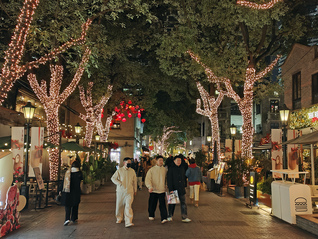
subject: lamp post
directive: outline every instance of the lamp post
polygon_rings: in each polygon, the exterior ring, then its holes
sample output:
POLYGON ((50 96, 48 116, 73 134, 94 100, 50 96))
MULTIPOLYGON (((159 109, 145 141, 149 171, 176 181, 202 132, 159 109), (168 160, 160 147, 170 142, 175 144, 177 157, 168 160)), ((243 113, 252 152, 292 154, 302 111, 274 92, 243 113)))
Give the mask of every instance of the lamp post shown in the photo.
POLYGON ((26 132, 26 152, 24 174, 24 184, 22 189, 21 187, 21 194, 25 196, 27 201, 26 208, 28 204, 28 199, 29 199, 27 182, 28 176, 28 155, 30 141, 29 140, 29 132, 30 124, 32 123, 33 115, 34 117, 35 107, 30 103, 32 102, 26 102, 28 103, 24 106, 22 108, 26 122, 26 127, 27 125, 26 132))
POLYGON ((82 130, 82 127, 78 122, 74 127, 76 135, 76 142, 79 143, 79 134, 80 134, 82 130))
POLYGON ((95 136, 95 161, 97 158, 97 143, 100 139, 100 137, 97 133, 95 136))
POLYGON ((208 146, 208 160, 210 164, 210 150, 212 138, 212 136, 207 136, 208 146))
MULTIPOLYGON (((289 116, 289 110, 285 104, 284 104, 282 109, 280 111, 280 116, 282 123, 283 132, 282 141, 283 143, 287 141, 287 124, 289 116)), ((287 144, 283 145, 283 169, 288 169, 287 160, 287 144)))
POLYGON ((237 127, 233 124, 230 126, 230 130, 232 141, 232 160, 236 159, 235 158, 235 136, 237 131, 237 127))

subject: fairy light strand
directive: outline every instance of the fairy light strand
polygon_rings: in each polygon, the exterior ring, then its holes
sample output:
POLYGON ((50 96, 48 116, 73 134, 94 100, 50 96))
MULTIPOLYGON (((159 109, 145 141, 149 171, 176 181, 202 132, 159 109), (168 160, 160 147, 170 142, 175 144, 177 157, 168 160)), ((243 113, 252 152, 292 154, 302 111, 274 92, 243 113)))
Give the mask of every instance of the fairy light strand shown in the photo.
POLYGON ((173 132, 174 133, 183 132, 181 131, 174 130, 174 129, 178 128, 174 126, 168 127, 164 126, 163 130, 163 134, 162 135, 157 137, 157 140, 153 142, 154 144, 154 149, 155 153, 160 154, 158 155, 163 155, 163 154, 167 149, 169 146, 169 145, 166 141, 169 139, 173 132))
MULTIPOLYGON (((72 81, 68 87, 59 95, 63 78, 63 66, 59 65, 50 65, 51 76, 50 81, 50 89, 48 95, 47 84, 43 79, 40 86, 37 80, 35 74, 29 74, 28 79, 33 90, 36 95, 39 99, 42 104, 46 114, 46 120, 48 135, 52 135, 49 139, 52 144, 59 145, 59 135, 57 134, 59 131, 59 120, 58 115, 60 106, 73 91, 74 91, 82 76, 86 65, 89 59, 91 51, 87 48, 82 58, 82 60, 74 76, 72 81)), ((58 149, 50 149, 49 152, 50 176, 50 180, 55 180, 57 175, 58 167, 58 149)))
POLYGON ((243 6, 254 9, 263 10, 269 9, 273 7, 276 3, 283 1, 284 0, 271 0, 270 2, 262 4, 258 4, 253 2, 247 1, 237 1, 237 4, 243 6))
POLYGON ((113 119, 113 115, 114 117, 116 113, 114 110, 111 115, 108 118, 107 116, 106 122, 104 127, 101 118, 100 116, 98 120, 96 124, 97 131, 100 136, 100 141, 102 142, 106 142, 108 138, 110 130, 110 126, 113 119))
MULTIPOLYGON (((216 99, 213 97, 209 95, 209 94, 198 81, 197 83, 197 87, 199 91, 203 104, 203 110, 201 107, 201 100, 197 98, 197 102, 196 111, 197 113, 207 117, 209 118, 211 124, 212 140, 211 142, 213 146, 216 143, 217 154, 218 154, 220 159, 221 152, 220 145, 219 125, 218 114, 218 109, 223 99, 226 94, 227 93, 222 90, 220 90, 220 85, 221 84, 217 83, 217 86, 219 93, 218 97, 216 99)), ((214 156, 214 146, 213 148, 212 146, 212 160, 214 156)))
POLYGON ((230 79, 223 77, 217 77, 211 69, 201 62, 200 58, 191 51, 189 49, 187 52, 191 57, 191 58, 204 67, 208 80, 212 83, 224 83, 226 88, 226 95, 231 98, 235 100, 238 105, 240 111, 243 119, 242 134, 242 148, 241 153, 242 157, 252 158, 252 154, 253 138, 254 130, 252 121, 253 107, 253 89, 255 82, 259 80, 271 71, 281 57, 280 55, 267 67, 264 70, 257 74, 255 68, 249 66, 246 70, 244 85, 243 97, 241 98, 234 90, 231 83, 230 79))
POLYGON ((86 126, 85 139, 88 147, 90 147, 92 142, 94 127, 95 129, 95 125, 98 125, 97 129, 101 132, 103 127, 102 123, 100 122, 97 124, 100 118, 102 110, 107 103, 112 94, 112 90, 113 86, 111 85, 108 86, 106 95, 102 97, 100 101, 97 105, 93 106, 92 97, 92 93, 91 93, 94 82, 89 82, 88 85, 86 92, 86 96, 85 93, 84 88, 82 85, 78 86, 80 91, 80 100, 85 110, 86 114, 86 115, 82 114, 81 113, 79 117, 86 122, 86 126))
POLYGON ((81 36, 77 39, 72 39, 61 46, 53 50, 39 59, 31 62, 29 62, 22 66, 20 64, 24 51, 26 41, 35 10, 39 4, 39 0, 25 0, 19 16, 17 22, 15 29, 8 47, 8 51, 5 51, 4 63, 2 67, 0 78, 0 106, 7 97, 7 93, 11 90, 15 81, 23 76, 26 71, 34 68, 38 68, 40 64, 44 64, 69 48, 75 45, 80 45, 84 43, 86 39, 86 35, 88 28, 92 21, 89 18, 82 26, 82 31, 81 36))

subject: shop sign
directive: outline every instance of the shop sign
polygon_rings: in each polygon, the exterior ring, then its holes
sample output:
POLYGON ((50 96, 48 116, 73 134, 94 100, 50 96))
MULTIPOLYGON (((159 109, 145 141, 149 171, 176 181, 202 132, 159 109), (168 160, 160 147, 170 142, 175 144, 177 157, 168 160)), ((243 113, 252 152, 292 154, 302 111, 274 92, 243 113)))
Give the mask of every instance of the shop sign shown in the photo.
POLYGON ((249 183, 250 181, 249 188, 249 200, 251 204, 253 202, 254 206, 256 204, 257 196, 257 187, 256 172, 250 172, 250 176, 249 183))

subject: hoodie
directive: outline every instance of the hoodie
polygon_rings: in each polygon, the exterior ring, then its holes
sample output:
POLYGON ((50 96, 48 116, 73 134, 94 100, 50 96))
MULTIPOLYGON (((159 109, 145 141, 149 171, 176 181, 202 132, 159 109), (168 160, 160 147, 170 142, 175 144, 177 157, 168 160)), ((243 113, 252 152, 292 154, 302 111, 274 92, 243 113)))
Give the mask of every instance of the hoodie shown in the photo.
POLYGON ((200 183, 202 180, 202 173, 199 167, 194 163, 195 164, 190 164, 186 172, 186 176, 188 179, 189 185, 195 185, 200 184, 200 183))

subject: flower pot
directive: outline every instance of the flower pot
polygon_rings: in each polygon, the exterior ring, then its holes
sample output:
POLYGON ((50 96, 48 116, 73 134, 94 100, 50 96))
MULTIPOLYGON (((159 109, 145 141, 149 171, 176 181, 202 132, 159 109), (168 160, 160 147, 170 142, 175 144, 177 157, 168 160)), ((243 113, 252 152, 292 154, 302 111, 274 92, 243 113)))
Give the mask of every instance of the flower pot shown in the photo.
POLYGON ((91 190, 91 185, 89 184, 85 184, 83 183, 81 187, 81 190, 82 194, 89 194, 91 190))
POLYGON ((105 185, 105 178, 102 178, 101 181, 101 185, 105 185))
POLYGON ((243 198, 244 196, 244 187, 242 186, 235 186, 235 198, 243 198))
POLYGON ((91 191, 95 191, 96 189, 95 182, 91 183, 91 191))
POLYGON ((96 180, 95 182, 95 186, 96 190, 100 187, 101 181, 100 180, 96 180))

